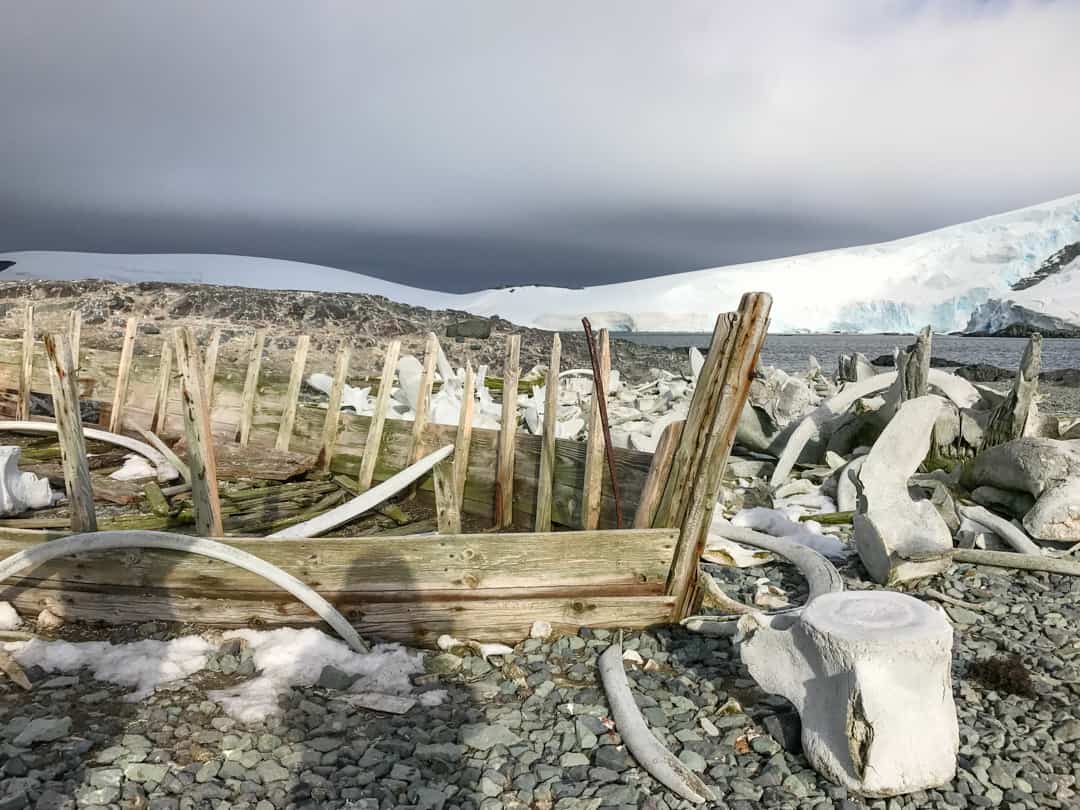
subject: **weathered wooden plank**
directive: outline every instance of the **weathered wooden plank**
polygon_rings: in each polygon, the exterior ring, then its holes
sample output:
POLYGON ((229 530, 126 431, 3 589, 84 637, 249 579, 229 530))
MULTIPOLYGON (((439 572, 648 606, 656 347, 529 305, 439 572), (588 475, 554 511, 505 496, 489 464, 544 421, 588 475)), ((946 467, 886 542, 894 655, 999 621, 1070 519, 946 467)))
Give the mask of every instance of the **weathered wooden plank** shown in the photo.
POLYGON ((341 403, 351 356, 351 349, 347 342, 343 340, 340 345, 337 356, 334 378, 329 396, 326 418, 323 430, 322 445, 319 451, 318 464, 325 471, 329 471, 336 441, 340 414, 341 403))
POLYGON ((540 465, 538 475, 535 520, 535 530, 539 532, 551 530, 551 502, 554 476, 559 377, 561 358, 561 339, 559 333, 554 333, 552 341, 552 346, 545 386, 545 410, 542 433, 542 441, 540 465))
POLYGON ((264 349, 267 329, 259 329, 254 333, 250 350, 249 359, 242 396, 239 433, 239 442, 242 447, 246 447, 249 443, 261 365, 262 356, 264 349))
POLYGON ((68 327, 68 337, 74 368, 77 372, 80 366, 81 335, 82 323, 82 315, 80 310, 76 307, 69 312, 68 327))
POLYGON ((157 433, 164 429, 168 408, 172 369, 172 346, 166 338, 162 344, 159 362, 158 384, 155 399, 152 420, 152 432, 157 433))
POLYGON ((461 519, 460 502, 455 488, 453 466, 449 467, 444 461, 432 468, 438 530, 440 535, 456 535, 461 533, 461 519))
POLYGON ((424 431, 428 422, 428 414, 435 373, 435 368, 439 350, 439 342, 437 337, 433 332, 428 334, 425 348, 422 372, 420 379, 416 413, 412 428, 412 443, 409 455, 410 463, 415 463, 424 455, 425 448, 423 440, 424 431))
MULTIPOLYGON (((280 481, 285 481, 310 471, 316 466, 316 458, 312 455, 295 451, 280 451, 275 449, 251 446, 244 448, 230 442, 214 441, 215 462, 219 479, 236 479, 247 478, 280 481)), ((185 438, 176 447, 177 453, 187 450, 187 442, 185 438)))
POLYGON ((123 339, 109 424, 109 431, 118 433, 123 432, 123 422, 128 390, 128 384, 139 320, 135 317, 129 317, 126 322, 125 333, 123 339))
POLYGON ((222 537, 224 533, 209 412, 205 396, 205 377, 194 336, 189 328, 180 328, 174 332, 174 349, 181 378, 181 398, 183 405, 189 469, 196 529, 203 536, 222 537))
POLYGON ((600 329, 597 335, 597 358, 601 373, 601 381, 594 380, 588 428, 585 474, 583 489, 582 528, 591 529, 598 525, 605 472, 605 448, 598 390, 608 391, 611 367, 609 334, 607 329, 600 329))
POLYGON ((667 425, 662 432, 655 449, 647 478, 642 489, 633 525, 636 528, 646 528, 653 525, 656 514, 664 489, 669 477, 675 451, 680 440, 685 421, 681 420, 667 425))
POLYGON ((204 366, 205 376, 205 387, 207 399, 207 407, 213 409, 214 392, 221 335, 220 327, 214 327, 206 349, 204 366))
POLYGON ((474 393, 475 376, 471 362, 467 362, 463 384, 462 400, 453 459, 453 503, 457 509, 463 500, 467 474, 468 464, 473 426, 472 422, 475 402, 474 393))
POLYGON ((75 383, 75 370, 69 341, 66 335, 45 335, 44 342, 49 361, 48 368, 52 382, 53 404, 58 433, 65 488, 69 504, 71 530, 75 532, 92 532, 97 530, 94 496, 81 421, 77 387, 75 383))
POLYGON ((310 335, 301 335, 297 341, 286 398, 285 405, 282 414, 276 441, 276 449, 280 451, 289 451, 298 403, 298 399, 310 344, 310 335))
POLYGON ((766 334, 772 297, 765 293, 748 293, 742 297, 735 329, 729 332, 723 345, 710 347, 710 355, 715 351, 723 354, 722 377, 719 386, 722 394, 713 414, 708 417, 709 425, 696 467, 698 472, 692 481, 691 492, 668 582, 667 593, 677 598, 673 619, 679 620, 689 613, 693 600, 701 555, 704 549, 712 516, 720 491, 722 477, 735 436, 738 422, 748 397, 751 380, 766 334))
POLYGON ((16 418, 22 420, 30 420, 30 398, 32 382, 34 351, 34 305, 28 303, 25 308, 24 317, 24 329, 21 348, 21 361, 19 381, 19 397, 16 418))
MULTIPOLYGON (((228 538, 222 542, 262 558, 310 585, 328 598, 339 599, 348 594, 388 595, 422 591, 422 599, 510 596, 525 589, 543 588, 552 593, 572 593, 576 589, 606 589, 610 592, 662 594, 677 539, 677 530, 651 530, 463 535, 440 537, 385 536, 280 541, 261 538, 228 538)), ((26 573, 16 584, 53 587, 137 589, 164 588, 179 595, 203 594, 214 589, 237 596, 248 595, 272 600, 291 598, 257 575, 216 560, 168 551, 124 551, 80 555, 47 563, 26 573)), ((0 539, 0 558, 42 542, 35 539, 0 539)))
MULTIPOLYGON (((335 605, 366 638, 433 646, 441 634, 489 642, 516 643, 527 637, 534 621, 548 621, 556 634, 575 634, 581 627, 645 629, 668 623, 675 599, 663 596, 612 597, 583 594, 571 597, 488 599, 457 602, 339 602, 335 605)), ((36 615, 46 607, 59 616, 69 616, 83 621, 122 624, 149 621, 177 621, 231 627, 259 625, 318 625, 320 619, 302 603, 199 596, 150 596, 143 594, 106 594, 38 588, 5 588, 0 584, 0 597, 13 603, 22 615, 36 615)))
POLYGON ((495 514, 496 526, 500 528, 508 527, 513 524, 514 502, 515 436, 517 432, 517 389, 520 376, 520 346, 521 338, 519 334, 510 334, 507 339, 504 361, 502 408, 497 469, 498 476, 495 488, 495 514))
POLYGON ((401 344, 400 340, 392 340, 387 348, 373 415, 370 423, 368 440, 366 445, 358 478, 358 489, 362 492, 370 488, 374 475, 389 406, 390 396, 401 344))

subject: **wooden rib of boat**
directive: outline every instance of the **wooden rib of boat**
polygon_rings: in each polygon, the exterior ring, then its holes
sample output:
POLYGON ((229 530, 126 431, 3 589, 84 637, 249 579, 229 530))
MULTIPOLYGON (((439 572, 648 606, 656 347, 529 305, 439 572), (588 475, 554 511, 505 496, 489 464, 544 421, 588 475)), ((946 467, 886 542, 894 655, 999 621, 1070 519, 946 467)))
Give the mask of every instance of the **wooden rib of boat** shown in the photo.
MULTIPOLYGON (((298 403, 302 367, 284 378, 262 363, 266 334, 253 334, 247 363, 230 364, 218 355, 216 340, 205 373, 213 443, 242 458, 238 442, 254 451, 275 449, 314 455, 331 473, 355 480, 374 459, 373 484, 385 480, 433 449, 454 443, 467 454, 449 479, 460 493, 460 512, 501 529, 489 533, 318 538, 299 540, 229 537, 222 540, 278 566, 315 589, 371 638, 431 644, 441 633, 484 640, 520 641, 536 619, 548 622, 558 631, 575 632, 582 626, 642 628, 679 620, 692 608, 697 588, 697 564, 768 320, 769 295, 745 294, 738 312, 721 315, 684 425, 668 429, 656 455, 621 449, 612 451, 625 523, 644 528, 617 528, 610 483, 588 464, 598 432, 587 443, 516 433, 510 453, 499 431, 476 429, 463 438, 456 426, 362 416, 298 403), (534 532, 537 510, 555 531, 534 532), (598 489, 600 509, 584 516, 583 503, 595 503, 598 489)), ((308 608, 258 577, 220 562, 169 551, 146 550, 87 554, 48 562, 0 584, 0 598, 30 616, 47 607, 62 617, 116 623, 162 620, 228 626, 318 623, 308 608)), ((74 345, 80 399, 97 403, 98 422, 135 437, 140 429, 178 437, 184 430, 181 398, 174 379, 172 342, 168 336, 138 336, 131 323, 121 352, 74 345)), ((9 419, 25 410, 32 397, 51 395, 46 356, 29 311, 23 340, 0 339, 0 414, 9 419)), ((62 535, 64 531, 0 528, 0 558, 62 535)), ((343 347, 334 381, 337 389, 347 372, 348 351, 343 347)), ((507 365, 503 379, 517 379, 519 369, 507 365)), ((307 341, 299 339, 298 363, 302 365, 307 341)), ((433 490, 430 474, 419 488, 433 490)))

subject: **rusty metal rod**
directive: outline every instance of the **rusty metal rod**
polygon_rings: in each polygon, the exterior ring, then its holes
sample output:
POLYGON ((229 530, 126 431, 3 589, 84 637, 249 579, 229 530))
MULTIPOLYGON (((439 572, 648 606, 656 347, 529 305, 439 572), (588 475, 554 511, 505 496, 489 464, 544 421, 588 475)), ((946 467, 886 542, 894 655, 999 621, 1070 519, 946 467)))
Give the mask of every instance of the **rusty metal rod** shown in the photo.
POLYGON ((605 385, 601 371, 591 325, 587 317, 583 317, 582 322, 589 350, 593 372, 594 394, 598 402, 605 452, 612 490, 616 516, 616 527, 622 529, 622 519, 621 506, 617 481, 606 403, 605 385))

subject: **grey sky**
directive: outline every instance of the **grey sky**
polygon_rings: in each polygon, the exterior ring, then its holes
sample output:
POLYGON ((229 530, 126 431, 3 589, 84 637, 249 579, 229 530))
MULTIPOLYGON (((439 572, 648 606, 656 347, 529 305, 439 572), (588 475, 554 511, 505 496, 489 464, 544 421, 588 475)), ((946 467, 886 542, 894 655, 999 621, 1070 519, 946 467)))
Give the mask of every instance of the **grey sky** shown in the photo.
POLYGON ((456 290, 515 283, 590 284, 891 238, 1080 191, 1080 108, 1072 101, 1080 76, 1080 2, 871 2, 864 0, 783 3, 665 2, 518 3, 484 2, 63 2, 8 0, 0 35, 0 250, 57 249, 120 252, 225 252, 299 259, 364 271, 406 283, 456 290))

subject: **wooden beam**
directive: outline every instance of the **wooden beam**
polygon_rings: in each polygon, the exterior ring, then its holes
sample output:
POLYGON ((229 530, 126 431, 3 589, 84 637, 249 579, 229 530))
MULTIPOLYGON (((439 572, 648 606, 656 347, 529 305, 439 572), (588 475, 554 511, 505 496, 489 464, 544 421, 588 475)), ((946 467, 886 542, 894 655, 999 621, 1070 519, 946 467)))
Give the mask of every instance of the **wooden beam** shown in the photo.
POLYGON ((517 427, 517 392, 520 375, 520 351, 521 335, 512 333, 507 339, 504 360, 501 424, 499 439, 495 512, 497 529, 509 527, 513 521, 513 487, 515 454, 514 450, 517 427))
POLYGON ((246 447, 249 443, 253 420, 255 402, 257 395, 262 356, 267 333, 267 329, 259 329, 253 335, 249 353, 249 357, 240 409, 239 442, 242 447, 246 447))
POLYGON ((174 333, 174 348, 181 377, 181 393, 188 453, 188 462, 196 530, 202 536, 220 537, 224 535, 209 411, 205 393, 205 376, 196 342, 190 328, 179 328, 174 333))
POLYGON ((322 437, 322 444, 319 451, 317 465, 326 472, 330 469, 340 418, 341 403, 351 357, 351 349, 344 339, 340 344, 337 356, 334 378, 329 396, 326 418, 323 428, 322 437))
MULTIPOLYGON (((542 595, 444 602, 386 601, 379 602, 337 601, 335 605, 357 628, 364 637, 434 647, 439 636, 446 634, 461 638, 513 644, 527 638, 534 621, 548 621, 556 634, 575 634, 582 627, 601 629, 647 629, 668 623, 675 599, 664 596, 607 596, 585 593, 574 596, 546 597, 542 595)), ((149 594, 124 592, 96 593, 38 588, 0 587, 0 591, 21 613, 35 615, 46 607, 60 616, 77 617, 80 621, 125 624, 162 620, 228 627, 302 625, 317 625, 322 621, 301 602, 278 602, 234 596, 149 594)))
POLYGON ((439 351, 439 344, 438 339, 434 332, 429 332, 425 346, 424 359, 419 385, 418 398, 415 417, 412 428, 412 444, 409 454, 410 463, 414 463, 422 457, 425 449, 423 440, 424 432, 428 422, 428 416, 436 363, 439 351))
POLYGON ((433 476, 438 532, 442 535, 456 535, 461 533, 461 513, 455 487, 453 471, 456 465, 451 465, 449 469, 445 462, 436 465, 433 470, 433 476))
POLYGON ((715 411, 721 395, 721 386, 723 378, 723 364, 728 360, 719 349, 725 345, 737 322, 737 315, 733 313, 722 313, 717 317, 710 345, 718 349, 708 351, 692 397, 688 413, 653 522, 654 526, 680 526, 685 513, 685 504, 689 497, 690 484, 696 479, 696 465, 700 462, 701 449, 709 418, 715 411))
POLYGON ((68 328, 68 336, 73 363, 74 370, 78 372, 80 365, 81 331, 82 327, 82 315, 80 310, 76 307, 69 311, 68 328))
MULTIPOLYGON (((597 395, 597 380, 594 381, 588 428, 585 475, 582 497, 582 529, 593 529, 598 525, 605 472, 604 441, 599 399, 597 395)), ((609 335, 607 329, 601 329, 597 336, 599 365, 602 373, 601 388, 606 392, 609 387, 611 364, 609 335)))
POLYGON ((750 385, 767 329, 772 297, 764 293, 747 293, 742 298, 735 328, 728 333, 724 344, 711 346, 708 354, 719 353, 724 357, 720 363, 723 373, 718 383, 721 395, 713 413, 707 416, 708 425, 701 447, 696 476, 688 483, 691 492, 668 582, 667 594, 677 598, 673 620, 679 620, 688 614, 693 600, 700 557, 704 549, 713 510, 719 497, 722 477, 734 439, 739 419, 748 397, 750 385))
POLYGON ((214 388, 219 350, 221 337, 221 328, 215 327, 212 332, 207 347, 205 355, 205 371, 206 379, 205 384, 207 399, 207 407, 212 409, 214 396, 214 388))
MULTIPOLYGON (((524 594, 568 595, 592 593, 662 595, 678 535, 676 530, 623 530, 587 532, 463 534, 445 538, 402 535, 316 539, 225 538, 220 542, 255 555, 303 581, 331 601, 367 599, 435 602, 442 600, 520 598, 524 594)), ((256 574, 207 558, 170 551, 147 549, 136 555, 122 551, 110 551, 53 560, 25 573, 11 584, 105 590, 161 590, 181 596, 217 591, 224 597, 252 597, 278 602, 291 598, 256 574)), ((44 541, 0 538, 0 558, 44 541)), ((0 595, 8 584, 0 582, 0 595)))
POLYGON ((545 410, 543 423, 540 465, 538 475, 536 508, 534 529, 538 532, 551 531, 551 521, 552 491, 554 482, 559 376, 561 357, 561 339, 559 333, 554 333, 552 341, 552 346, 545 386, 545 410))
POLYGON ((668 481, 676 447, 679 443, 685 422, 680 420, 667 425, 662 432, 654 452, 648 475, 640 497, 634 521, 633 528, 645 528, 653 525, 655 517, 664 488, 668 481))
POLYGON ((81 421, 74 363, 69 342, 65 335, 45 335, 44 340, 52 389, 54 411, 58 434, 66 495, 67 494, 71 528, 74 533, 97 531, 94 496, 81 421))
POLYGON ((463 385, 462 400, 453 459, 453 485, 454 503, 460 513, 460 505, 464 497, 473 425, 473 417, 475 401, 474 392, 475 376, 471 362, 467 362, 463 385))
POLYGON ((25 308, 24 315, 24 325, 19 383, 19 395, 16 418, 24 421, 30 419, 30 404, 33 366, 34 340, 34 306, 28 303, 25 308))
POLYGON ((122 345, 109 424, 109 432, 122 433, 125 404, 126 404, 128 384, 138 324, 138 319, 134 316, 127 319, 122 345))
POLYGON ((396 367, 401 345, 400 340, 392 340, 387 348, 378 391, 358 479, 358 489, 362 492, 369 488, 373 480, 384 428, 396 367))
POLYGON ((168 404, 170 388, 172 377, 172 346, 169 340, 165 339, 162 343, 159 364, 158 379, 151 425, 151 431, 157 433, 164 431, 168 413, 168 404))
POLYGON ((310 345, 310 335, 301 335, 297 341, 288 387, 285 397, 285 403, 275 445, 276 450, 288 451, 295 422, 299 394, 303 379, 307 356, 310 345))

